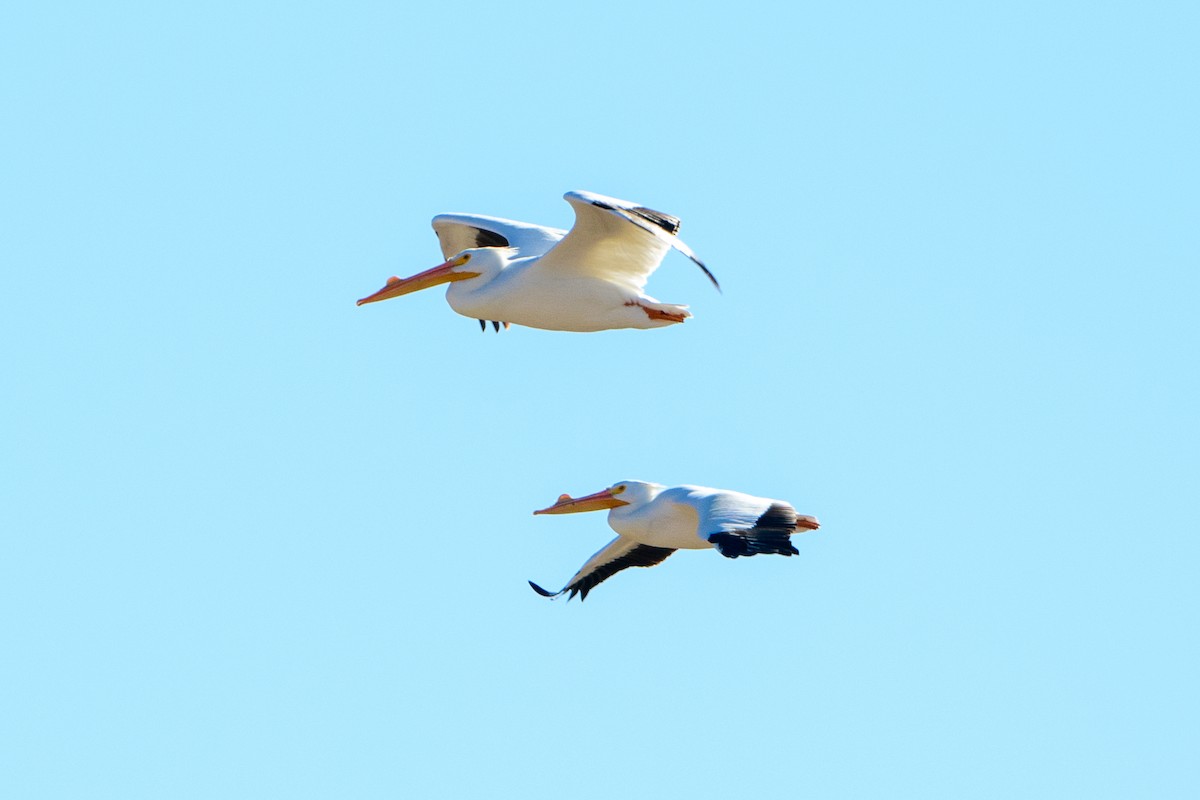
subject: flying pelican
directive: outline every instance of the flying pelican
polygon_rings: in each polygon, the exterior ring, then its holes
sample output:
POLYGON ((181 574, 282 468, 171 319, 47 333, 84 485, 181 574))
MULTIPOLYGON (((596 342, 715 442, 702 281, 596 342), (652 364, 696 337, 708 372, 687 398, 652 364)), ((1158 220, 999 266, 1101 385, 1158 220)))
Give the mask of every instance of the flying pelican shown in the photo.
POLYGON ((575 210, 576 220, 571 232, 487 216, 466 214, 442 214, 432 220, 446 262, 406 279, 391 277, 380 291, 357 301, 358 305, 380 301, 448 282, 446 299, 456 313, 479 320, 482 330, 489 319, 496 330, 511 323, 551 330, 587 332, 623 328, 656 328, 682 322, 690 316, 687 306, 663 303, 643 293, 647 280, 673 246, 696 263, 719 290, 717 280, 700 260, 676 235, 681 222, 672 216, 629 202, 577 190, 563 195, 575 210))
POLYGON ((595 586, 627 567, 649 567, 660 563, 678 549, 715 549, 728 558, 771 553, 789 556, 799 553, 788 538, 795 533, 820 528, 816 517, 798 514, 789 503, 726 490, 687 485, 669 488, 659 484, 624 480, 596 493, 577 499, 563 493, 554 504, 533 514, 562 514, 609 509, 608 524, 620 535, 594 554, 559 592, 551 592, 530 581, 531 587, 542 596, 553 597, 569 591, 568 600, 579 594, 582 602, 595 586))

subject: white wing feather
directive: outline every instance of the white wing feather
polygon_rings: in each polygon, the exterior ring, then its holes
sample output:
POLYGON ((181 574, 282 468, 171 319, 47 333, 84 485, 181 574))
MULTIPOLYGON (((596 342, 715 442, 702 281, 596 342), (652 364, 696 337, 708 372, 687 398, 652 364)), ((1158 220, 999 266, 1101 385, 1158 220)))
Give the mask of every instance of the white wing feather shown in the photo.
POLYGON ((566 592, 569 600, 578 594, 583 601, 597 585, 618 572, 631 567, 647 567, 657 565, 674 553, 676 549, 645 545, 623 536, 618 536, 590 558, 562 589, 557 592, 550 592, 530 581, 531 587, 539 594, 546 597, 555 597, 566 592))
POLYGON ((601 567, 614 561, 626 555, 640 545, 636 542, 623 536, 617 536, 604 547, 591 556, 588 560, 566 584, 566 587, 570 587, 580 580, 601 567))
POLYGON ((646 213, 657 214, 630 202, 582 191, 572 191, 563 195, 576 211, 576 221, 570 232, 538 261, 537 268, 551 270, 559 274, 576 273, 628 286, 640 293, 651 275, 673 246, 696 263, 717 286, 716 280, 705 266, 677 236, 652 221, 646 213))
POLYGON ((695 486, 679 486, 662 493, 677 502, 686 503, 695 509, 699 518, 697 532, 703 539, 714 533, 754 527, 757 520, 775 503, 783 502, 732 491, 695 486))

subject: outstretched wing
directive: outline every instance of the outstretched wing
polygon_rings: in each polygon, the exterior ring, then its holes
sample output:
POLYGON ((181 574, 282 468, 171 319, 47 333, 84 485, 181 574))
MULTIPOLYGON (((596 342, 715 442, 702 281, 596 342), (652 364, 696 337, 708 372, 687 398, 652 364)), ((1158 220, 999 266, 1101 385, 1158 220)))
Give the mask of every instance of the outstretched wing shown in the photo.
POLYGON ((625 201, 588 192, 572 191, 563 195, 576 211, 576 221, 571 231, 538 261, 538 269, 580 273, 627 285, 640 293, 647 280, 671 248, 677 249, 697 264, 719 290, 716 279, 699 258, 676 236, 681 222, 672 216, 625 201))
POLYGON ((519 256, 540 256, 548 251, 567 235, 566 231, 510 220, 482 215, 451 213, 434 216, 432 226, 437 234, 443 255, 447 259, 467 249, 482 247, 511 247, 517 250, 519 256))
POLYGON ((791 536, 819 528, 819 521, 813 516, 798 514, 788 502, 726 490, 695 486, 680 486, 663 492, 659 497, 692 506, 698 516, 697 534, 716 548, 722 555, 732 558, 770 553, 791 556, 798 552, 791 542, 791 536))
POLYGON ((594 587, 618 572, 630 567, 650 567, 660 563, 673 553, 675 549, 656 547, 640 544, 622 536, 618 536, 602 549, 593 555, 559 592, 550 592, 529 580, 531 587, 539 594, 546 597, 553 597, 569 591, 568 600, 579 594, 582 602, 594 587))
MULTIPOLYGON (((751 525, 742 527, 731 524, 722 525, 723 530, 711 533, 707 538, 722 555, 731 558, 762 554, 797 555, 798 551, 789 538, 802 527, 809 528, 808 524, 798 525, 799 516, 791 506, 784 503, 774 502, 751 525)), ((815 526, 815 518, 805 517, 801 519, 811 520, 815 526)))

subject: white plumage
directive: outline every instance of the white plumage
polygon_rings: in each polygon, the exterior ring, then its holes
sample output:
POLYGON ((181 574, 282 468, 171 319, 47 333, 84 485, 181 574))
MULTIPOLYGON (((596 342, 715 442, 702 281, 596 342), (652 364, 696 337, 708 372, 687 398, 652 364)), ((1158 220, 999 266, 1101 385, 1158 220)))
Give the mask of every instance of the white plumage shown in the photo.
POLYGON ((677 236, 680 220, 634 203, 578 190, 563 195, 575 210, 576 222, 570 231, 474 214, 443 214, 432 219, 446 263, 406 279, 391 278, 382 290, 358 301, 358 305, 380 301, 448 282, 447 301, 457 313, 480 320, 553 330, 586 332, 622 328, 655 328, 683 322, 690 314, 685 306, 661 302, 643 292, 647 280, 672 247, 690 257, 717 286, 717 282, 707 268, 677 236))
POLYGON ((599 492, 578 499, 563 494, 555 504, 534 514, 560 514, 609 509, 608 524, 620 535, 592 556, 559 592, 549 592, 531 581, 530 585, 539 593, 550 598, 568 591, 570 599, 579 593, 584 600, 591 589, 618 571, 635 566, 654 566, 679 549, 716 549, 728 558, 771 553, 789 556, 798 552, 789 539, 794 533, 820 528, 816 517, 798 514, 789 503, 727 490, 687 485, 669 488, 662 485, 637 481, 621 481, 599 492))

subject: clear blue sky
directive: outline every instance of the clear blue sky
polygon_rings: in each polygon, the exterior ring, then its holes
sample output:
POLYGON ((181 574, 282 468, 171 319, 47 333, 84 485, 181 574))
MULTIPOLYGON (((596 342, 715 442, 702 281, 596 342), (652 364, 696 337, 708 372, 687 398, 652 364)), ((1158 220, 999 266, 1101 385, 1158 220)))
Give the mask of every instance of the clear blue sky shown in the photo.
POLYGON ((372 4, 11 4, 0 12, 0 266, 0 338, 5 377, 0 424, 0 795, 23 798, 569 797, 573 798, 1188 797, 1197 795, 1197 297, 1197 15, 1189 4, 1066 4, 372 4), (672 254, 648 287, 662 301, 690 303, 696 319, 666 330, 577 335, 515 328, 498 336, 451 312, 438 290, 358 309, 354 299, 440 261, 428 219, 440 211, 475 211, 567 227, 569 188, 629 198, 682 217, 684 237, 722 280, 721 296, 685 258, 672 254), (525 579, 557 587, 611 535, 602 515, 531 517, 562 492, 591 492, 622 478, 721 486, 790 500, 824 526, 799 540, 800 557, 732 561, 696 552, 613 578, 581 605, 539 599, 525 579))

